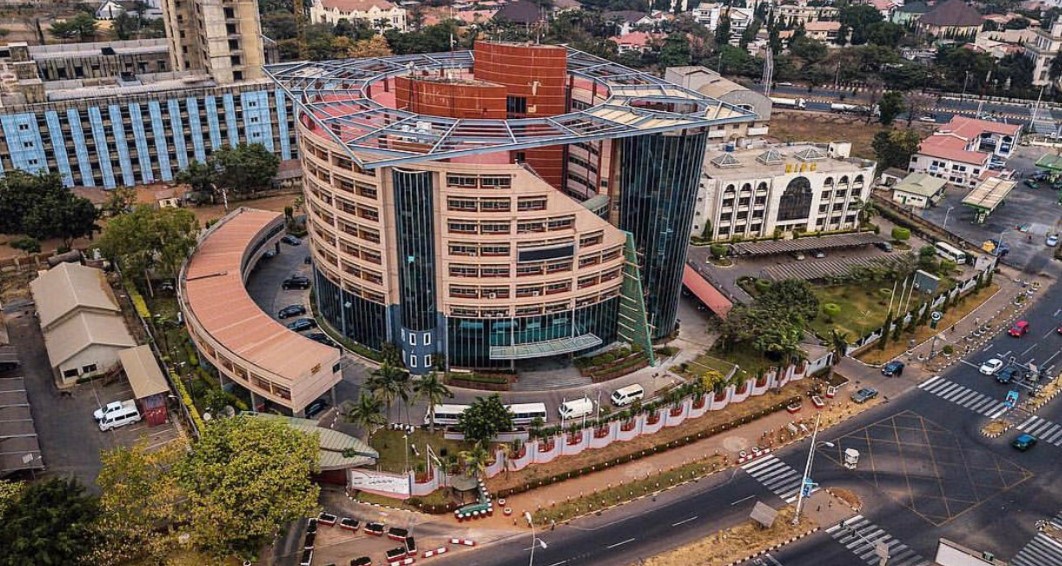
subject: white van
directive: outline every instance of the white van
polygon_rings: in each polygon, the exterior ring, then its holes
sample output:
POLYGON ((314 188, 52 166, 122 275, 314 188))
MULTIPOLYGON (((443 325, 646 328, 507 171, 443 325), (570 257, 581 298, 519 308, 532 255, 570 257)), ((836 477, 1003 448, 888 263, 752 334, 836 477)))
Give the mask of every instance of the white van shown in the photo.
POLYGON ((636 384, 617 389, 611 396, 611 401, 615 406, 620 407, 628 405, 637 400, 643 399, 644 395, 644 390, 642 386, 636 384))
POLYGON ((141 421, 141 416, 134 401, 123 401, 121 409, 111 411, 105 414, 99 422, 99 427, 100 431, 105 431, 141 421))
POLYGON ((566 401, 561 404, 558 410, 562 420, 577 418, 591 415, 594 411, 594 402, 587 397, 566 401))

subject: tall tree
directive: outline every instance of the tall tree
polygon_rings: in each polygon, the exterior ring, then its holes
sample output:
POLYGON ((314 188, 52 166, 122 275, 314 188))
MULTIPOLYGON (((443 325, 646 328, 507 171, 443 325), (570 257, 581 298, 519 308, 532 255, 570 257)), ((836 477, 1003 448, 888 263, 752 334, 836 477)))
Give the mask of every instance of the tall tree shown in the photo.
POLYGON ((904 105, 907 110, 907 115, 906 122, 908 127, 910 127, 914 119, 924 114, 933 107, 934 101, 932 97, 923 93, 916 91, 909 91, 904 96, 904 105))
POLYGON ((471 450, 463 451, 459 454, 464 462, 466 473, 471 477, 482 477, 487 467, 491 461, 491 455, 484 442, 476 442, 471 450))
POLYGON ((176 275, 181 265, 194 248, 198 231, 198 221, 190 211, 176 208, 155 208, 143 204, 131 212, 111 218, 98 241, 102 253, 114 261, 131 276, 150 275, 149 271, 154 270, 158 276, 172 277, 176 275))
POLYGON ((512 430, 513 426, 511 413, 506 409, 498 395, 494 394, 488 397, 477 397, 470 407, 460 415, 458 424, 467 440, 474 443, 488 442, 500 432, 512 430))
POLYGON ((373 395, 362 392, 356 402, 347 410, 346 415, 347 420, 359 427, 363 435, 362 440, 367 443, 377 428, 386 425, 388 420, 384 413, 383 403, 373 395))
POLYGON ((391 417, 391 410, 395 401, 402 400, 409 401, 409 373, 402 368, 385 362, 376 370, 372 372, 365 386, 374 396, 386 405, 388 421, 394 420, 391 417))
POLYGON ((688 66, 691 61, 690 44, 684 35, 675 33, 668 36, 665 41, 660 53, 659 63, 663 67, 667 67, 688 66))
POLYGON ((431 372, 414 382, 413 389, 414 398, 425 400, 428 404, 429 429, 431 433, 435 433, 435 406, 442 403, 446 399, 453 398, 453 393, 439 378, 437 373, 431 372))
POLYGON ((175 467, 179 485, 186 490, 191 513, 191 529, 195 544, 205 551, 220 557, 235 555, 253 559, 263 545, 271 540, 282 526, 294 520, 315 514, 320 488, 310 478, 318 469, 318 438, 289 427, 284 421, 267 417, 240 415, 236 417, 210 421, 192 452, 175 467))
POLYGON ((217 172, 205 163, 193 160, 188 166, 179 172, 176 177, 177 182, 190 185, 193 192, 208 193, 213 193, 215 184, 217 180, 217 172))
POLYGON ((879 120, 881 124, 888 126, 905 110, 903 94, 897 91, 887 91, 878 103, 879 120))
POLYGON ((75 195, 62 185, 61 179, 54 173, 32 174, 18 170, 7 173, 0 181, 0 232, 11 234, 24 233, 38 240, 56 237, 63 239, 64 245, 69 246, 74 238, 89 236, 96 230, 97 211, 90 201, 75 195))
POLYGON ((250 193, 268 187, 277 174, 280 159, 261 144, 240 144, 234 146, 225 146, 214 152, 208 159, 207 164, 215 173, 216 183, 219 189, 224 189, 238 195, 250 193))
POLYGON ((873 139, 872 144, 880 169, 895 167, 906 170, 913 154, 918 148, 921 138, 917 131, 908 129, 892 130, 878 132, 873 139))
POLYGON ((102 493, 100 501, 101 513, 100 524, 104 539, 92 561, 98 564, 124 564, 137 559, 160 561, 176 542, 169 529, 186 520, 182 503, 186 496, 172 472, 173 468, 187 453, 188 445, 182 442, 173 442, 153 452, 148 451, 144 442, 131 447, 122 447, 102 453, 102 468, 97 481, 102 493))
POLYGON ((25 564, 48 565, 65 565, 92 564, 90 556, 99 540, 95 523, 99 515, 99 504, 96 498, 86 494, 84 486, 72 478, 54 478, 26 486, 0 515, 0 564, 20 565, 25 564))

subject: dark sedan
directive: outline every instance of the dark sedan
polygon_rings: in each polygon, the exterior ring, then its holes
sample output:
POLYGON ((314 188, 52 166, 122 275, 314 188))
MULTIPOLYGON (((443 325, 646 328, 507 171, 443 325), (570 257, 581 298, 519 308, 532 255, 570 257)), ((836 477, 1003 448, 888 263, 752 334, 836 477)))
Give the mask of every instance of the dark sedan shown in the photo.
POLYGON ((287 328, 296 332, 301 332, 315 328, 317 324, 315 320, 308 318, 301 318, 287 324, 287 328))
POLYGON ((283 281, 282 286, 283 289, 309 289, 311 284, 309 278, 302 276, 295 276, 287 278, 283 281))
POLYGON ((905 367, 904 363, 898 360, 894 360, 889 362, 882 367, 881 374, 887 377, 897 377, 901 376, 905 367))
POLYGON ((306 314, 307 311, 305 306, 301 305, 289 305, 278 311, 278 318, 282 319, 289 318, 306 314))

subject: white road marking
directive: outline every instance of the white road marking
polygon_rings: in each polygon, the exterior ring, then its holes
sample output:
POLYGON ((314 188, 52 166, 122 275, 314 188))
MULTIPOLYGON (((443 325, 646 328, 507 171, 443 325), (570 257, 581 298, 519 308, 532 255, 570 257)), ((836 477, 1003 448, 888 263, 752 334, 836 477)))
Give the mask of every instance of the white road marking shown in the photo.
POLYGON ((608 546, 606 546, 606 549, 611 549, 632 542, 636 540, 635 538, 631 538, 608 546))
POLYGON ((557 562, 550 565, 548 566, 560 566, 567 563, 569 561, 567 560, 562 560, 564 561, 557 562))
POLYGON ((678 522, 672 524, 671 526, 674 527, 687 523, 694 520, 698 518, 697 516, 693 516, 678 522))
POLYGON ((1006 353, 998 354, 998 356, 1001 360, 1002 359, 1008 356, 1012 353, 1012 350, 1008 350, 1006 353))
POLYGON ((1022 356, 1026 355, 1026 354, 1032 350, 1037 347, 1038 343, 1035 343, 1021 353, 1022 356))
POLYGON ((733 502, 729 505, 733 506, 745 501, 746 501, 755 497, 755 495, 751 495, 733 502))

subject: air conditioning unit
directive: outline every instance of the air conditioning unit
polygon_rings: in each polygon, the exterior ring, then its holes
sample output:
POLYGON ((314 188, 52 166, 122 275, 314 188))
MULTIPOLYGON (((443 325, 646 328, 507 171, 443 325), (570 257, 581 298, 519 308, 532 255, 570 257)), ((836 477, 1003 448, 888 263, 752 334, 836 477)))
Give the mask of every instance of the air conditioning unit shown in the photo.
POLYGON ((489 299, 496 299, 496 293, 489 293, 488 296, 489 299))
POLYGON ((534 291, 532 294, 532 296, 536 297, 540 296, 540 292, 538 291, 534 291))

